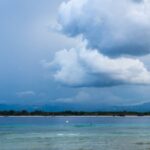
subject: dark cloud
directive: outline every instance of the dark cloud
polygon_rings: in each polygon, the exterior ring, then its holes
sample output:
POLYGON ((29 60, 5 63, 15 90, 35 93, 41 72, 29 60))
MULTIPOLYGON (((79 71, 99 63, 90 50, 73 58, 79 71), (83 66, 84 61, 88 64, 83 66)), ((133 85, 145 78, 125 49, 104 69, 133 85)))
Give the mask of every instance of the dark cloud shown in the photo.
POLYGON ((143 1, 143 4, 141 0, 134 0, 134 2, 138 2, 140 4, 138 5, 133 4, 131 0, 124 0, 122 1, 118 0, 114 2, 110 0, 94 0, 91 6, 91 1, 87 0, 83 0, 82 2, 78 0, 72 0, 62 4, 60 8, 59 18, 59 22, 61 26, 61 31, 68 36, 75 37, 80 35, 84 38, 82 39, 87 41, 87 46, 93 49, 97 49, 102 53, 109 56, 118 56, 126 54, 129 55, 136 55, 134 56, 145 55, 150 53, 150 18, 149 20, 150 12, 150 1, 143 1), (143 7, 146 5, 148 7, 143 7))

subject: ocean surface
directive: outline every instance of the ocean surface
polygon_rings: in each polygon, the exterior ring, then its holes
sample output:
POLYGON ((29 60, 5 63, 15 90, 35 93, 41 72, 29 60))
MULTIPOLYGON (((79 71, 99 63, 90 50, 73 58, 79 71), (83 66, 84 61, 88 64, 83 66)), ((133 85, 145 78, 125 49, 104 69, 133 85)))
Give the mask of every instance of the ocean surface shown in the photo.
POLYGON ((150 117, 0 117, 0 150, 150 150, 150 117))

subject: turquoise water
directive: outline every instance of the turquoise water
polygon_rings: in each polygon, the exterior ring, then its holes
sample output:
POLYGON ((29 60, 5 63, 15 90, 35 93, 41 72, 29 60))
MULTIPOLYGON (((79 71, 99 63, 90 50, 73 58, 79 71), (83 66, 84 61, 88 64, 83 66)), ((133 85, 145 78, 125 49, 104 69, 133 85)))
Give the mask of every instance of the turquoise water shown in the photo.
POLYGON ((150 150, 150 117, 0 117, 0 150, 150 150), (66 120, 68 121, 66 124, 66 120))

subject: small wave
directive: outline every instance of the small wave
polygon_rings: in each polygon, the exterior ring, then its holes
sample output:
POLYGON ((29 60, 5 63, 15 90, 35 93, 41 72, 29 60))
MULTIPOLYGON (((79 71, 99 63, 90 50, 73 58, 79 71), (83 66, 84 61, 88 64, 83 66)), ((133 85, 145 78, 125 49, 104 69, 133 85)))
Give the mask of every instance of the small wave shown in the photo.
POLYGON ((75 125, 73 126, 77 128, 90 127, 95 127, 95 125, 91 124, 77 124, 79 125, 75 125))
POLYGON ((60 133, 58 134, 56 135, 58 136, 64 136, 64 134, 60 133))
POLYGON ((62 137, 71 136, 69 137, 75 136, 79 136, 79 134, 77 133, 58 133, 57 136, 64 136, 62 137))
POLYGON ((150 142, 138 142, 134 144, 141 145, 150 145, 150 142))

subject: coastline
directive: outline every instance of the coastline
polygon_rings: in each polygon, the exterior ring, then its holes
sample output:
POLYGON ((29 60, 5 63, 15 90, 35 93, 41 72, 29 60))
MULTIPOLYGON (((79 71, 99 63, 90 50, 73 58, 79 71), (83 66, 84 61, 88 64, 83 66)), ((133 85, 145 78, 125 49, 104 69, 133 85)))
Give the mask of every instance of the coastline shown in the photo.
POLYGON ((22 118, 36 118, 40 117, 43 118, 41 117, 48 118, 64 118, 62 117, 67 118, 82 118, 80 117, 87 118, 100 118, 98 117, 103 118, 104 117, 105 118, 109 117, 116 118, 122 118, 129 117, 127 118, 132 117, 130 118, 135 117, 150 117, 150 115, 136 116, 138 115, 131 115, 119 116, 115 115, 117 116, 109 115, 110 116, 106 115, 102 115, 96 116, 97 115, 85 116, 87 115, 83 116, 85 115, 77 116, 73 116, 69 115, 67 116, 63 115, 57 116, 43 116, 45 115, 41 116, 39 115, 31 116, 33 115, 27 116, 17 116, 13 115, 15 116, 0 116, 0 118, 6 118, 4 117, 9 118, 14 118, 12 117, 22 118))

